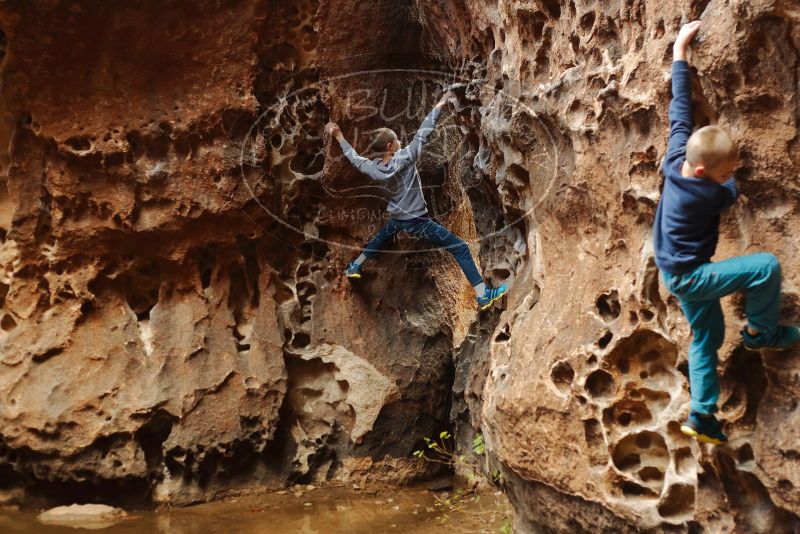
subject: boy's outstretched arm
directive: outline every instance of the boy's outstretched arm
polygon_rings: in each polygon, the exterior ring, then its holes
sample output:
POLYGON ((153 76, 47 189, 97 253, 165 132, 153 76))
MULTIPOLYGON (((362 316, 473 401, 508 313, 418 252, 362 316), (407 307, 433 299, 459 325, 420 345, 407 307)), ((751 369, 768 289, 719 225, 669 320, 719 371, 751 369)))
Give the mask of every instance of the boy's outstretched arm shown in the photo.
POLYGON ((424 120, 410 143, 396 152, 395 157, 402 166, 415 163, 419 157, 424 146, 427 142, 430 135, 433 131, 442 109, 453 94, 447 90, 424 120))
POLYGON ((338 125, 333 122, 329 122, 325 127, 326 132, 337 140, 345 156, 356 169, 376 181, 383 181, 388 179, 392 176, 380 172, 375 169, 375 164, 370 160, 359 155, 356 151, 347 141, 344 137, 338 125))
POLYGON ((683 159, 685 155, 685 148, 687 140, 691 136, 693 128, 693 113, 691 87, 691 73, 686 57, 686 51, 691 41, 699 29, 700 21, 694 21, 682 26, 676 39, 673 49, 672 82, 672 99, 669 109, 670 131, 667 152, 664 162, 664 166, 675 163, 675 159, 683 159))

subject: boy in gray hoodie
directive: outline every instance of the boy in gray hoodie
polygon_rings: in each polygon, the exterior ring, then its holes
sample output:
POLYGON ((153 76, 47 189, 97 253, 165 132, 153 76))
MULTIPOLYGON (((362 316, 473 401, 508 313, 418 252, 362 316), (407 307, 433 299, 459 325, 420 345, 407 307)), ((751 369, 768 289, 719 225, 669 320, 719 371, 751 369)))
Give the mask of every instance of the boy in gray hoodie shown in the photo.
POLYGON ((434 128, 443 108, 453 94, 447 91, 425 119, 411 142, 403 149, 395 132, 388 128, 379 128, 371 146, 383 151, 383 157, 372 160, 360 156, 345 139, 338 125, 332 122, 326 124, 326 132, 337 139, 345 156, 359 171, 384 187, 388 193, 389 199, 387 210, 390 216, 388 221, 364 248, 362 254, 347 266, 345 273, 349 278, 361 278, 361 266, 365 260, 376 256, 389 239, 401 231, 423 238, 438 247, 444 248, 452 254, 475 290, 477 303, 481 310, 487 309, 507 292, 507 286, 503 284, 496 288, 488 287, 479 271, 465 242, 431 219, 422 192, 420 177, 415 163, 434 128))

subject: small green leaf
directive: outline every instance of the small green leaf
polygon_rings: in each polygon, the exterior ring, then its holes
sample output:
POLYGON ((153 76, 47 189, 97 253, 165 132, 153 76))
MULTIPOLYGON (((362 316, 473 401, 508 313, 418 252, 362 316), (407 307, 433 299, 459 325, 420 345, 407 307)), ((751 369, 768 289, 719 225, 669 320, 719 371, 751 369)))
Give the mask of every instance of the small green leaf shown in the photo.
POLYGON ((481 433, 477 433, 473 439, 473 452, 478 455, 481 455, 485 453, 485 444, 483 436, 481 433))

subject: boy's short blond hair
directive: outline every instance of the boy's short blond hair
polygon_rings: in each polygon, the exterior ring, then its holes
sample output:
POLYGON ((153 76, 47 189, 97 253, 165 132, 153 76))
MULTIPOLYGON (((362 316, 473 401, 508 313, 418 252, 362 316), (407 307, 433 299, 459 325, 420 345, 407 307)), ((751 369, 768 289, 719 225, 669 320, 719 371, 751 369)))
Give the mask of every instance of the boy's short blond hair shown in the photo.
POLYGON ((397 138, 396 132, 388 128, 381 128, 375 131, 375 135, 370 145, 370 150, 378 152, 386 152, 386 144, 393 143, 397 138))
POLYGON ((699 129, 690 136, 686 146, 686 159, 690 165, 703 165, 707 168, 712 170, 738 159, 738 148, 736 144, 727 132, 718 126, 710 125, 699 129))

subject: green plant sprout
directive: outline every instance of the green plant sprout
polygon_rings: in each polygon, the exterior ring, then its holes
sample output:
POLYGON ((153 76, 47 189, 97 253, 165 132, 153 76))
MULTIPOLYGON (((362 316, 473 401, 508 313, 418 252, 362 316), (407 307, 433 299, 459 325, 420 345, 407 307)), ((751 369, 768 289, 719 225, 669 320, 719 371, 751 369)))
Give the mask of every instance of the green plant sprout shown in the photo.
MULTIPOLYGON (((499 524, 499 531, 503 534, 508 534, 512 531, 511 510, 507 503, 498 509, 497 502, 490 508, 482 507, 481 496, 478 490, 478 481, 482 478, 480 466, 472 459, 456 453, 452 434, 447 431, 441 431, 436 438, 424 437, 425 447, 412 453, 414 457, 446 466, 455 471, 458 467, 470 483, 469 487, 456 489, 451 493, 445 493, 441 496, 434 494, 435 504, 431 511, 437 510, 440 512, 436 519, 437 523, 442 525, 448 522, 454 513, 475 515, 488 524, 499 524)), ((472 452, 479 457, 486 453, 486 447, 483 435, 477 432, 472 439, 472 452)), ((496 469, 489 475, 493 484, 502 484, 502 473, 496 469)))
POLYGON ((485 444, 483 436, 481 433, 476 433, 473 439, 473 452, 478 455, 483 455, 485 452, 485 444))

